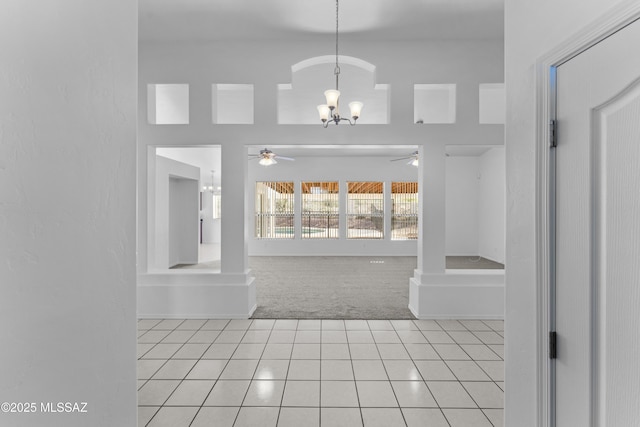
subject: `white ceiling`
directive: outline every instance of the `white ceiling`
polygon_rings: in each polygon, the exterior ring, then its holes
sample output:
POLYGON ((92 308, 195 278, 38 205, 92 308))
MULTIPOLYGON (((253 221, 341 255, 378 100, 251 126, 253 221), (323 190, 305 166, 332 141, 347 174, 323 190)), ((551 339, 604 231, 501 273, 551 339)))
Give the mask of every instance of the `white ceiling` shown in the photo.
MULTIPOLYGON (((145 41, 265 40, 308 40, 335 32, 335 2, 330 0, 139 0, 139 39, 145 41)), ((340 36, 372 40, 422 40, 503 39, 503 28, 504 0, 341 0, 340 5, 340 36)))

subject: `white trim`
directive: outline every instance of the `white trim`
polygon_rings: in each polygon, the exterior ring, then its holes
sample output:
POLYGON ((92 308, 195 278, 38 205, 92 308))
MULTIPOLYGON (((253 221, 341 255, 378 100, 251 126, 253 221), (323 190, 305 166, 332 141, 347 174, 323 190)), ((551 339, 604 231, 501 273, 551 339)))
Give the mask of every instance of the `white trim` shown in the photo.
MULTIPOLYGON (((303 69, 323 64, 334 64, 336 60, 336 55, 324 55, 309 58, 292 65, 291 68, 292 73, 295 73, 303 69)), ((359 58, 350 56, 338 55, 339 62, 342 64, 346 64, 354 66, 371 73, 375 73, 376 69, 375 65, 359 58)))
POLYGON ((428 316, 417 317, 417 320, 504 320, 504 316, 492 315, 426 315, 428 316))
POLYGON ((137 285, 137 314, 139 318, 154 318, 158 316, 162 318, 199 318, 203 317, 219 319, 230 318, 247 318, 252 316, 257 307, 256 294, 256 283, 254 277, 244 277, 244 283, 233 282, 210 284, 212 283, 186 283, 180 280, 170 283, 157 280, 166 278, 166 276, 156 276, 156 282, 152 277, 148 277, 150 283, 137 285))
POLYGON ((206 313, 202 314, 189 314, 185 315, 175 314, 141 314, 136 317, 139 319, 178 319, 201 320, 205 320, 213 319, 217 320, 238 319, 248 319, 253 315, 253 310, 248 316, 244 315, 232 314, 227 315, 221 314, 211 315, 206 313))
POLYGON ((414 308, 411 303, 407 305, 411 313, 418 319, 420 318, 418 313, 414 308))
POLYGON ((409 310, 419 319, 503 319, 505 311, 504 302, 504 275, 488 275, 484 276, 475 274, 465 275, 422 275, 421 279, 414 277, 410 279, 410 287, 409 310))
POLYGON ((551 240, 552 219, 550 213, 553 192, 551 175, 553 158, 549 145, 549 123, 555 116, 555 82, 551 75, 551 70, 581 53, 640 17, 640 3, 636 0, 626 0, 614 7, 607 13, 590 24, 572 37, 561 43, 538 60, 536 66, 536 113, 537 117, 536 138, 537 143, 536 160, 536 268, 539 285, 537 295, 537 376, 538 418, 541 426, 554 426, 552 398, 554 391, 551 378, 554 367, 548 356, 548 333, 552 324, 551 296, 552 274, 551 258, 553 251, 551 240))

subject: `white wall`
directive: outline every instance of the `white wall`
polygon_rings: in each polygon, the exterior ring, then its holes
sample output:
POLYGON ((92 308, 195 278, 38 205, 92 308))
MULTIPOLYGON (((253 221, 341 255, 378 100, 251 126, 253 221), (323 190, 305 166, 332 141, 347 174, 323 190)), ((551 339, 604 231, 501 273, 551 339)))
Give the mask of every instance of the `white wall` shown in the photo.
POLYGON ((535 67, 536 60, 605 12, 620 1, 582 0, 542 0, 534 2, 527 0, 510 0, 505 3, 505 77, 507 97, 506 140, 507 189, 506 198, 506 295, 506 364, 505 426, 540 426, 542 421, 537 419, 538 391, 536 373, 536 311, 538 279, 536 275, 535 161, 536 143, 535 67))
MULTIPOLYGON (((387 157, 354 157, 296 157, 295 162, 281 161, 276 165, 267 167, 261 166, 253 159, 249 164, 249 173, 248 184, 250 196, 249 210, 253 215, 255 208, 255 181, 293 181, 297 187, 301 181, 339 181, 343 189, 346 182, 375 181, 383 181, 388 192, 392 181, 407 182, 417 182, 417 167, 406 165, 406 161, 392 162, 387 157)), ((253 216, 250 225, 249 256, 268 255, 366 255, 416 255, 417 245, 416 240, 404 241, 391 240, 390 232, 386 234, 384 239, 346 239, 344 235, 344 223, 341 224, 341 239, 256 239, 253 235, 253 216)), ((385 217, 390 219, 390 194, 385 199, 385 217)), ((341 197, 341 212, 345 211, 344 201, 347 197, 341 197)), ((412 149, 407 149, 407 155, 411 155, 412 149)))
POLYGON ((203 238, 203 243, 207 244, 212 243, 221 243, 221 232, 222 220, 219 218, 213 219, 213 193, 206 191, 202 195, 202 206, 201 215, 203 226, 202 230, 203 238))
POLYGON ((451 156, 446 158, 446 255, 478 255, 504 264, 504 212, 505 180, 504 147, 500 146, 489 149, 479 156, 451 156))
MULTIPOLYGON (((212 170, 214 171, 213 184, 214 188, 221 187, 221 159, 220 146, 205 146, 203 147, 158 147, 155 151, 159 155, 200 168, 200 190, 204 186, 212 186, 212 170)), ((203 193, 201 216, 203 220, 203 243, 220 243, 221 227, 221 219, 213 219, 213 214, 212 210, 213 204, 211 193, 207 191, 203 193)))
POLYGON ((446 210, 445 220, 446 224, 446 254, 455 256, 466 255, 476 256, 478 252, 478 232, 479 220, 478 216, 479 190, 479 158, 475 156, 452 156, 446 158, 446 192, 445 196, 446 210))
MULTIPOLYGON (((251 221, 252 212, 246 207, 244 197, 252 192, 247 185, 247 146, 382 145, 414 145, 434 159, 425 159, 425 171, 419 183, 432 200, 427 209, 423 239, 424 251, 418 250, 418 265, 422 273, 444 271, 445 244, 444 221, 444 192, 437 188, 444 180, 444 146, 452 144, 490 145, 503 139, 503 125, 479 125, 479 84, 503 81, 503 44, 499 41, 437 41, 428 43, 407 41, 351 40, 346 35, 344 55, 357 57, 375 65, 377 81, 390 85, 390 121, 388 125, 364 124, 353 127, 342 125, 323 129, 321 125, 277 125, 277 85, 291 82, 291 66, 310 57, 330 54, 330 47, 324 42, 295 40, 185 43, 141 43, 139 83, 142 88, 151 83, 189 83, 189 125, 149 125, 146 120, 146 111, 141 111, 138 126, 138 195, 146 200, 148 188, 148 147, 220 145, 223 159, 223 213, 221 274, 208 276, 202 280, 234 286, 239 282, 248 286, 245 295, 255 295, 246 279, 250 276, 246 259, 251 231, 244 226, 251 221), (455 124, 417 125, 413 123, 413 101, 414 83, 455 83, 458 105, 455 124), (216 83, 254 84, 254 125, 212 125, 211 85, 216 83)), ((160 314, 167 307, 176 313, 165 299, 173 292, 183 295, 188 289, 183 285, 196 280, 193 275, 174 275, 168 278, 150 274, 146 255, 142 252, 138 263, 140 298, 164 302, 160 305, 140 303, 147 315, 160 314), (169 282, 173 289, 158 287, 169 282)), ((147 224, 147 205, 139 204, 138 241, 151 241, 147 224)), ((146 105, 146 90, 139 90, 139 104, 143 110, 146 105)), ((219 293, 221 307, 226 300, 226 294, 219 293)), ((237 300, 233 307, 243 306, 237 300)), ((324 97, 319 93, 319 103, 324 97)), ((193 304, 198 303, 194 294, 193 304)))
POLYGON ((0 402, 87 402, 87 413, 62 413, 0 414, 2 426, 136 426, 135 204, 137 21, 137 3, 121 0, 25 2, 21 0, 4 0, 0 17, 0 100, 0 278, 2 293, 0 300, 0 402))
POLYGON ((478 255, 500 263, 504 263, 505 254, 505 147, 494 147, 479 157, 479 182, 478 205, 478 255))
POLYGON ((199 233, 199 194, 198 181, 196 180, 169 177, 169 266, 174 266, 178 264, 198 264, 199 233))
POLYGON ((150 231, 153 235, 154 246, 152 251, 155 256, 148 261, 153 270, 163 270, 181 262, 184 255, 185 263, 195 259, 195 264, 198 260, 198 206, 199 200, 197 182, 200 175, 199 168, 180 162, 160 156, 155 156, 155 192, 150 195, 149 204, 155 208, 148 211, 152 217, 149 222, 154 224, 154 229, 150 231), (190 234, 179 232, 178 224, 189 220, 189 216, 196 231, 191 230, 190 234), (179 186, 174 182, 170 185, 175 178, 192 181, 192 185, 179 186), (177 197, 176 204, 171 200, 172 188, 175 191, 172 196, 177 197), (191 193, 190 198, 187 192, 191 193), (193 254, 195 250, 195 258, 193 254))

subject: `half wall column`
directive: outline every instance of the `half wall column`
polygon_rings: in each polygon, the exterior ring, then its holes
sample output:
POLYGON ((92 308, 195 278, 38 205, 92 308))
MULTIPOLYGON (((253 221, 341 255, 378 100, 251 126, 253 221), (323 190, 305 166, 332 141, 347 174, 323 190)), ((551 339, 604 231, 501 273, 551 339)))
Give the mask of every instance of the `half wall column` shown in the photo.
POLYGON ((441 143, 432 143, 419 147, 419 171, 418 175, 419 189, 419 222, 418 229, 417 274, 443 274, 445 270, 445 244, 446 240, 445 227, 446 223, 445 212, 445 181, 446 177, 445 160, 445 145, 441 143))
POLYGON ((247 194, 254 194, 245 190, 247 178, 247 159, 248 153, 245 145, 235 144, 223 144, 221 149, 222 177, 222 189, 221 212, 222 219, 221 240, 221 274, 248 274, 248 240, 249 226, 252 222, 249 217, 246 200, 247 194))
MULTIPOLYGON (((426 303, 428 276, 445 275, 445 244, 446 240, 445 225, 445 183, 446 176, 445 161, 445 143, 430 143, 419 146, 418 198, 419 203, 417 266, 414 275, 410 280, 410 288, 409 307, 416 317, 421 318, 429 316, 426 303)), ((437 302, 431 301, 432 304, 437 302)))

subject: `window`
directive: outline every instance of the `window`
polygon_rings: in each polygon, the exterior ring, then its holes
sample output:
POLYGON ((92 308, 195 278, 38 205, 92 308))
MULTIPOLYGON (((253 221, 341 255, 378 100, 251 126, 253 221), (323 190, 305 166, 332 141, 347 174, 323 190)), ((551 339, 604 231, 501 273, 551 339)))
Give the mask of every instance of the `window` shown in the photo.
POLYGON ((213 201, 212 214, 213 219, 220 219, 221 217, 221 194, 215 194, 215 192, 212 196, 213 201))
POLYGON ((347 238, 352 239, 384 239, 384 209, 383 186, 383 182, 347 182, 348 189, 347 200, 347 238))
POLYGON ((393 182, 391 194, 392 205, 391 240, 412 240, 417 239, 418 231, 418 182, 393 182))
POLYGON ((256 182, 256 189, 255 212, 255 238, 281 239, 290 239, 294 238, 294 186, 293 182, 256 182))
POLYGON ((339 186, 338 182, 302 182, 302 239, 335 239, 339 238, 339 186))

